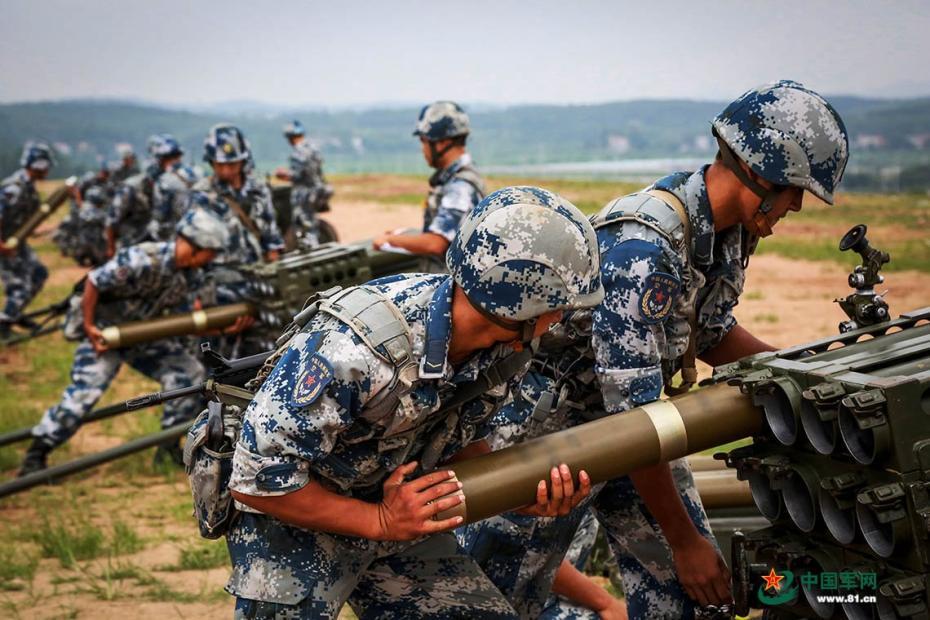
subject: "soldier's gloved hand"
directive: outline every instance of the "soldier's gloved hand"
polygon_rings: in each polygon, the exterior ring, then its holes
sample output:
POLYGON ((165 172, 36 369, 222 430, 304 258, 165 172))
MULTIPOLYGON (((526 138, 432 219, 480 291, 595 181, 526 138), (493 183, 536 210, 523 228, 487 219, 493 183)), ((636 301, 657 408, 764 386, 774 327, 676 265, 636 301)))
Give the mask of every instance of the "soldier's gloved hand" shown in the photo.
POLYGON ((558 468, 554 467, 550 470, 551 488, 550 492, 545 480, 541 480, 537 486, 536 503, 515 511, 519 514, 542 517, 549 517, 566 515, 591 492, 591 481, 587 473, 583 469, 579 473, 579 486, 576 491, 569 466, 563 463, 558 468))
POLYGON ((702 606, 713 605, 717 606, 731 604, 733 602, 730 573, 722 557, 712 543, 698 534, 686 544, 672 547, 672 553, 679 580, 690 598, 702 606))
POLYGON ((99 355, 109 350, 109 347, 105 344, 101 330, 93 325, 85 325, 84 328, 85 333, 90 341, 96 354, 99 355))
POLYGON ((461 492, 461 483, 454 479, 454 472, 445 470, 436 471, 406 482, 404 477, 416 470, 417 462, 411 462, 398 467, 383 484, 384 497, 378 508, 380 540, 412 540, 422 536, 455 528, 463 522, 462 517, 454 517, 443 520, 433 520, 437 514, 463 502, 464 498, 461 492))

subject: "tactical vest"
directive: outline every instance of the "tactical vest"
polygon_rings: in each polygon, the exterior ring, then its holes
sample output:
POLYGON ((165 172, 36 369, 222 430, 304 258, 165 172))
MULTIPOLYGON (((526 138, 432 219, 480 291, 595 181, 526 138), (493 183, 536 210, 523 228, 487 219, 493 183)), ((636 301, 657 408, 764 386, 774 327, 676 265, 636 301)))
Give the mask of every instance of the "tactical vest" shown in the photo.
MULTIPOLYGON (((474 188, 478 194, 480 200, 484 198, 486 194, 485 184, 479 173, 472 165, 468 164, 461 167, 442 183, 432 187, 425 202, 423 231, 426 231, 437 215, 447 185, 454 180, 461 180, 466 182, 474 188)), ((420 270, 425 273, 448 273, 445 263, 444 256, 438 257, 425 256, 421 261, 420 270)))
POLYGON ((696 380, 695 360, 696 356, 696 333, 695 306, 698 292, 705 282, 705 277, 692 263, 690 222, 683 202, 673 193, 655 189, 622 197, 608 204, 591 221, 595 230, 625 222, 633 222, 657 233, 669 243, 676 255, 666 257, 670 264, 681 262, 681 293, 664 324, 665 342, 661 352, 665 390, 669 394, 681 393, 688 390, 696 380), (682 384, 672 388, 671 379, 679 367, 682 371, 682 384))

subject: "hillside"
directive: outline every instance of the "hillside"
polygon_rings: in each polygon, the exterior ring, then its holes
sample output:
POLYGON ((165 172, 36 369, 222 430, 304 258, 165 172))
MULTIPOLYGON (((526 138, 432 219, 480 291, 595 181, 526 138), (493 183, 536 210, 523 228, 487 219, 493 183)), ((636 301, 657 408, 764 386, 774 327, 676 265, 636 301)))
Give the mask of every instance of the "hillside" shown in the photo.
MULTIPOLYGON (((60 174, 92 166, 98 158, 113 157, 116 142, 130 142, 140 149, 149 134, 166 131, 178 137, 194 161, 200 160, 202 139, 209 125, 225 120, 240 124, 253 144, 259 169, 268 170, 286 159, 287 147, 279 132, 282 124, 293 117, 301 118, 321 147, 330 172, 422 172, 426 169, 410 134, 417 109, 393 108, 296 111, 292 114, 246 106, 217 106, 221 113, 199 110, 195 112, 125 102, 78 100, 0 105, 0 171, 14 168, 23 140, 39 136, 58 144, 62 151, 60 174)), ((476 107, 471 114, 474 130, 470 145, 478 161, 485 166, 654 158, 706 158, 716 149, 709 135, 709 120, 726 105, 724 101, 642 100, 591 105, 526 105, 503 108, 476 107)), ((848 125, 853 145, 852 174, 866 174, 850 184, 867 188, 878 176, 877 168, 900 166, 896 174, 906 179, 904 189, 925 189, 930 183, 930 99, 882 100, 839 96, 832 98, 848 125), (919 165, 928 166, 924 174, 918 168, 914 186, 907 184, 914 173, 905 171, 919 165)))

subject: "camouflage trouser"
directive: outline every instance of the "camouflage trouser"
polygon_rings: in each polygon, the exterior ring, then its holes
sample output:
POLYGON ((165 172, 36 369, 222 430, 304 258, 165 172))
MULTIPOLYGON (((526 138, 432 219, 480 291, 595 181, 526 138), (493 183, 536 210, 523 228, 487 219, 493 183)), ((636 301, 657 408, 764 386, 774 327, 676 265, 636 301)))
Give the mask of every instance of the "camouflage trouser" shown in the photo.
POLYGON ((48 272, 30 247, 24 245, 14 256, 0 256, 0 277, 5 289, 6 301, 3 313, 10 319, 17 319, 23 310, 41 289, 48 276, 48 272))
POLYGON ((360 619, 499 619, 516 620, 517 614, 472 559, 461 552, 451 534, 439 534, 415 543, 383 543, 293 528, 263 515, 242 512, 239 520, 226 537, 234 569, 227 590, 237 596, 235 620, 256 619, 268 620, 334 618, 347 600, 360 619))
MULTIPOLYGON (((594 547, 598 531, 598 522, 590 510, 578 511, 583 515, 564 559, 568 561, 578 570, 583 571, 594 547)), ((542 620, 599 620, 599 613, 579 605, 560 595, 552 594, 548 599, 542 612, 538 617, 542 620)))
MULTIPOLYGON (((106 352, 99 356, 95 353, 89 340, 83 339, 77 347, 71 371, 71 383, 65 390, 61 401, 47 410, 38 425, 33 428, 32 434, 51 446, 57 446, 63 443, 77 431, 83 418, 101 397, 124 362, 145 375, 159 382, 162 390, 171 390, 190 386, 203 381, 205 377, 203 366, 180 340, 169 339, 106 352)), ((196 416, 203 404, 198 396, 168 401, 164 404, 162 427, 168 427, 196 416)))
MULTIPOLYGON (((670 548, 662 531, 648 510, 629 477, 624 477, 607 483, 594 502, 596 516, 608 534, 612 550, 619 563, 630 619, 668 620, 695 617, 695 604, 686 594, 678 580, 670 548)), ((716 546, 706 513, 700 500, 687 459, 679 459, 670 463, 673 476, 682 501, 692 521, 699 532, 716 546)))
MULTIPOLYGON (((519 528, 510 514, 469 526, 469 536, 463 544, 523 617, 536 617, 551 609, 551 618, 572 618, 569 608, 551 607, 553 601, 547 600, 556 569, 569 548, 574 533, 590 507, 606 531, 622 577, 630 620, 675 620, 694 617, 694 605, 678 581, 670 549, 656 521, 649 513, 629 477, 623 477, 598 488, 568 516, 555 519, 538 519, 535 526, 519 528)), ((686 459, 671 462, 673 476, 682 500, 694 524, 703 535, 716 544, 686 459)))
POLYGON ((300 186, 294 186, 291 191, 292 227, 297 236, 300 247, 311 248, 319 246, 319 226, 315 206, 315 191, 311 188, 300 186))
POLYGON ((566 517, 539 518, 510 513, 497 516, 457 529, 456 534, 460 544, 478 563, 482 569, 507 598, 523 618, 597 618, 597 614, 582 607, 576 606, 564 598, 549 593, 558 568, 564 557, 580 569, 584 566, 593 546, 597 531, 597 522, 589 509, 591 497, 566 517))

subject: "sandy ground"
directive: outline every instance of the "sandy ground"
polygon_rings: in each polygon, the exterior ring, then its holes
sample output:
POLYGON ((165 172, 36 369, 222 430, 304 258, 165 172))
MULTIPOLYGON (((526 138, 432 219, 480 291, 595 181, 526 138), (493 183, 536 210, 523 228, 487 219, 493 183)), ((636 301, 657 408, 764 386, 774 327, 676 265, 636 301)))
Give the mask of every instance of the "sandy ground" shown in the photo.
MULTIPOLYGON (((43 559, 34 584, 26 590, 0 593, 0 602, 5 602, 13 618, 94 618, 120 620, 139 617, 196 618, 230 618, 233 601, 218 594, 228 574, 225 567, 202 571, 157 572, 156 568, 177 563, 182 545, 198 539, 193 521, 161 519, 165 506, 177 505, 189 493, 180 473, 169 483, 163 478, 132 478, 132 487, 124 479, 94 472, 81 485, 89 495, 72 500, 79 504, 100 501, 112 501, 114 506, 128 503, 123 519, 131 519, 152 542, 141 552, 119 558, 151 572, 175 590, 193 594, 212 592, 211 602, 189 602, 166 600, 146 600, 145 590, 127 581, 113 582, 111 595, 100 588, 101 576, 106 574, 107 560, 94 560, 81 571, 62 571, 57 560, 43 559), (92 575, 95 587, 69 588, 63 577, 90 580, 92 575), (105 481, 111 487, 100 490, 100 481, 105 481)), ((736 312, 739 322, 764 340, 781 347, 833 334, 844 316, 832 298, 847 294, 845 269, 830 263, 791 260, 771 255, 753 257, 743 298, 736 312)), ((414 204, 380 205, 369 200, 337 200, 326 217, 337 228, 343 241, 366 239, 391 228, 419 225, 422 208, 414 204)), ((930 275, 907 272, 888 273, 889 302, 894 314, 930 305, 930 275)), ((90 426, 80 431, 74 441, 75 454, 94 451, 120 442, 90 426)), ((0 507, 0 519, 19 522, 36 517, 35 505, 14 500, 0 507)))

